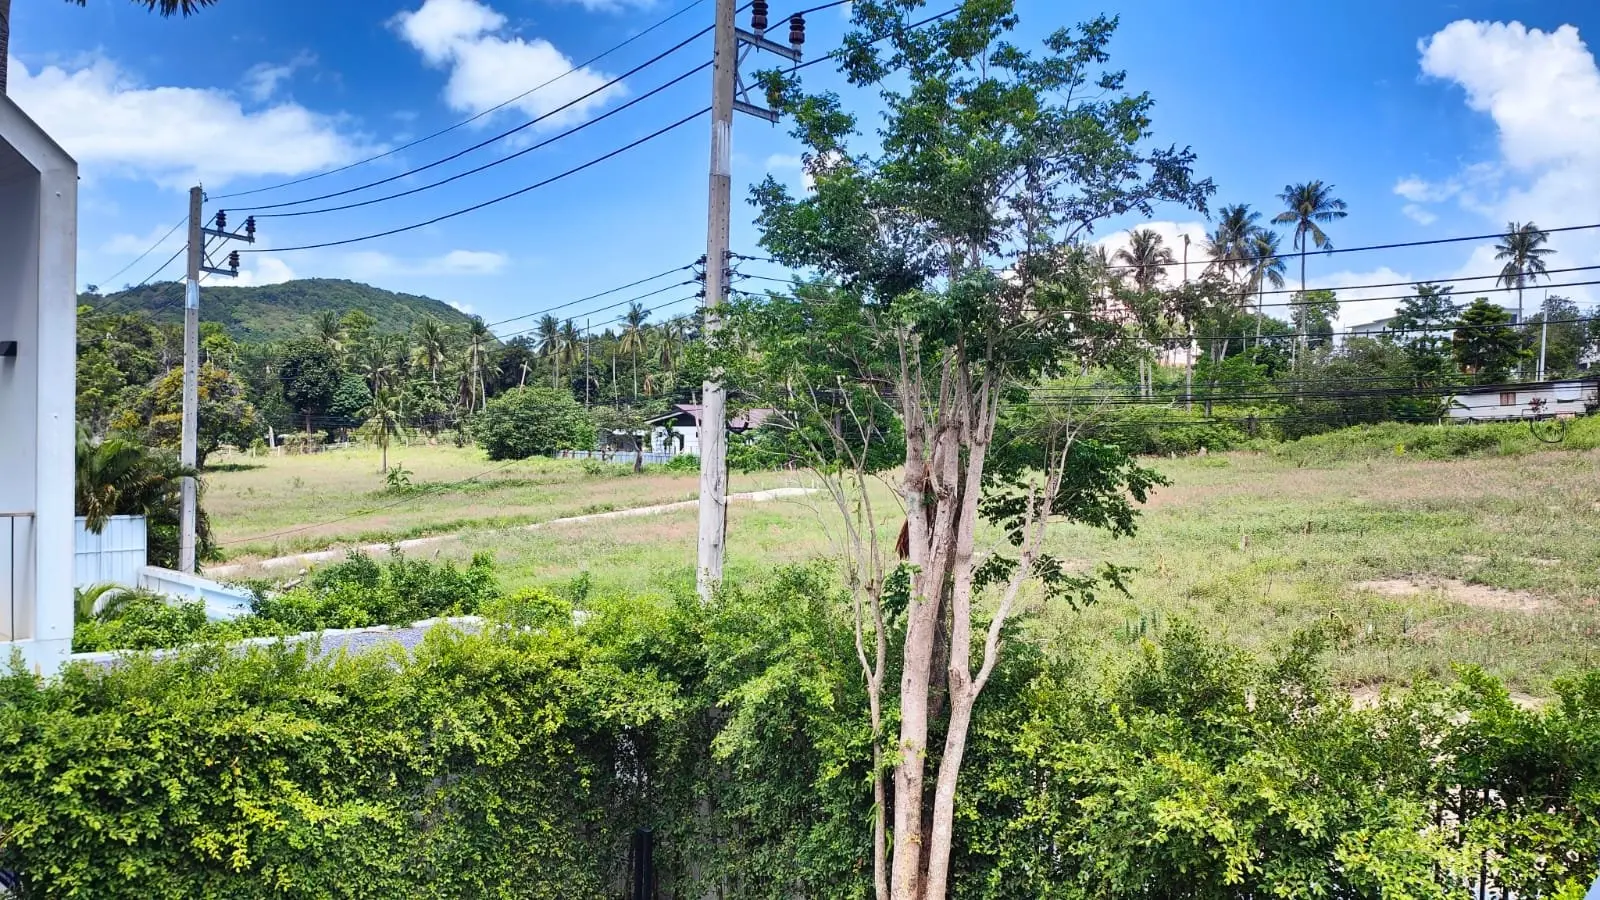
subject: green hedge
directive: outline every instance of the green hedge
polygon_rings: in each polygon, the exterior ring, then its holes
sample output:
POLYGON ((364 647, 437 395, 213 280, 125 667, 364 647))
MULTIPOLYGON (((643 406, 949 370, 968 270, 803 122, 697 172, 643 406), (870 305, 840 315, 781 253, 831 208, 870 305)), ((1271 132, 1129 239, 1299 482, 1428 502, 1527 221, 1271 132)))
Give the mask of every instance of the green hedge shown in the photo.
MULTIPOLYGON (((1513 456, 1555 450, 1592 450, 1600 447, 1600 417, 1591 416, 1569 420, 1563 438, 1552 444, 1538 437, 1527 422, 1441 425, 1390 423, 1349 427, 1293 441, 1273 449, 1276 455, 1308 464, 1326 464, 1385 456, 1410 456, 1427 459, 1445 459, 1475 456, 1513 456)), ((1541 423, 1543 429, 1554 423, 1541 423)))
MULTIPOLYGON (((854 899, 870 895, 870 735, 846 602, 821 570, 796 570, 701 603, 693 596, 594 597, 580 584, 572 592, 587 614, 576 626, 569 601, 541 592, 490 600, 487 613, 502 624, 475 636, 436 630, 412 656, 375 650, 360 658, 314 659, 307 650, 194 648, 165 663, 134 658, 109 669, 79 666, 46 685, 19 670, 0 680, 0 867, 25 874, 30 898, 594 897, 620 897, 629 831, 654 828, 664 896, 699 897, 712 879, 740 900, 854 899)), ((982 900, 1169 897, 1461 898, 1481 870, 1516 895, 1577 899, 1600 862, 1600 671, 1561 683, 1555 703, 1521 709, 1494 680, 1470 670, 1452 687, 1423 684, 1372 709, 1359 709, 1321 674, 1324 637, 1304 634, 1262 661, 1174 625, 1107 672, 1051 654, 1016 631, 977 708, 958 804, 952 896, 982 900)))

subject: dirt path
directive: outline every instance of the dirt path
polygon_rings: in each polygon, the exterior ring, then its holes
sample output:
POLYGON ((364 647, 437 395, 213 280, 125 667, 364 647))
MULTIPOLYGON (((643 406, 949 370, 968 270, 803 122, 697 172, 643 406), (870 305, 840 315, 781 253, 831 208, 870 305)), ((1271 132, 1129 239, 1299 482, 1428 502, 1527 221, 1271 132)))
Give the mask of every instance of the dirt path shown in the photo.
MULTIPOLYGON (((241 563, 209 567, 203 574, 212 579, 225 579, 255 569, 276 569, 288 567, 302 567, 312 564, 340 560, 352 551, 374 554, 387 553, 391 547, 406 551, 461 539, 462 533, 457 532, 392 542, 350 546, 241 563)), ((696 507, 698 499, 555 519, 506 530, 536 530, 554 526, 609 519, 647 516, 696 507)), ((814 493, 814 489, 792 487, 733 494, 728 496, 729 502, 767 502, 814 493)))

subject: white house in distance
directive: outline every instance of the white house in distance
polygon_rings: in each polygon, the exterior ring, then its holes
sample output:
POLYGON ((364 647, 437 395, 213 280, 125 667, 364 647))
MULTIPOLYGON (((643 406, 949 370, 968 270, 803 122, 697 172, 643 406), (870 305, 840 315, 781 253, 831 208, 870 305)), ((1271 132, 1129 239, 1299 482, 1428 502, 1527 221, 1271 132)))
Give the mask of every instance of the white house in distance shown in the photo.
POLYGON ((73 626, 76 267, 77 219, 77 164, 8 98, 0 95, 0 665, 8 665, 13 651, 19 651, 27 666, 40 673, 53 672, 70 651, 73 626))
MULTIPOLYGON (((1387 334, 1393 334, 1397 340, 1403 341, 1423 335, 1406 332, 1394 332, 1396 315, 1377 320, 1354 325, 1342 330, 1340 337, 1341 344, 1353 338, 1379 338, 1387 334)), ((1510 325, 1520 324, 1517 310, 1502 303, 1494 303, 1511 317, 1510 325)), ((1453 328, 1448 327, 1431 333, 1428 337, 1449 338, 1455 332, 1453 328)), ((1460 303, 1455 306, 1458 313, 1465 310, 1470 304, 1460 303)))
MULTIPOLYGON (((651 429, 651 453, 669 456, 689 454, 698 455, 700 451, 700 424, 703 406, 696 404, 675 404, 672 410, 665 415, 649 420, 648 424, 651 429)), ((739 434, 759 426, 774 414, 772 409, 759 408, 749 410, 741 415, 729 417, 728 429, 731 433, 739 434)))
POLYGON ((1452 398, 1446 416, 1452 422, 1483 422, 1551 418, 1567 418, 1591 414, 1600 408, 1600 380, 1585 378, 1491 386, 1479 389, 1464 389, 1452 398))

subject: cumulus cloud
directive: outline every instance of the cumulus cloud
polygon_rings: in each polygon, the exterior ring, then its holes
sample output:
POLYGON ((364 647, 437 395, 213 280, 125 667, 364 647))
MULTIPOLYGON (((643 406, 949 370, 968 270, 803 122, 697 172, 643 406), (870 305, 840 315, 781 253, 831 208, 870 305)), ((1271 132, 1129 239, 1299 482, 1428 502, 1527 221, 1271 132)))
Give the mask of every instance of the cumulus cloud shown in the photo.
POLYGON ((601 91, 556 114, 551 112, 603 86, 611 77, 588 67, 574 70, 573 62, 548 41, 541 38, 526 39, 509 33, 505 16, 477 0, 424 0, 422 7, 397 15, 393 24, 402 37, 417 50, 428 64, 449 71, 444 97, 450 108, 478 114, 506 101, 512 85, 544 85, 508 107, 536 117, 552 114, 537 127, 552 127, 583 119, 590 111, 625 93, 621 83, 601 91))
POLYGON ((260 63, 247 70, 244 77, 245 90, 258 103, 267 102, 278 93, 279 87, 301 69, 315 65, 316 57, 308 52, 303 51, 287 62, 282 64, 260 63))
MULTIPOLYGON (((1453 199, 1459 207, 1498 229, 1510 221, 1532 221, 1545 228, 1592 223, 1600 206, 1600 68, 1576 28, 1568 24, 1547 32, 1519 24, 1460 20, 1418 43, 1422 73, 1461 88, 1467 108, 1487 116, 1496 126, 1498 157, 1470 165, 1442 184, 1458 186, 1449 191, 1416 179, 1403 179, 1395 192, 1416 203, 1453 199)), ((1559 254, 1547 261, 1553 268, 1600 263, 1600 236, 1589 231, 1552 235, 1550 244, 1559 254)), ((1476 248, 1462 273, 1474 275, 1499 268, 1483 248, 1476 248), (1473 265, 1486 267, 1466 272, 1473 265)), ((1583 302, 1593 297, 1585 287, 1558 290, 1583 302)))
POLYGON ((457 249, 438 256, 413 260, 400 258, 390 254, 374 251, 362 251, 349 254, 344 260, 341 268, 355 278, 364 280, 389 276, 469 276, 498 274, 509 265, 510 257, 498 252, 457 249))
POLYGON ((371 151, 361 141, 341 131, 339 121, 288 101, 247 113, 231 94, 217 89, 144 86, 108 58, 94 57, 81 67, 47 66, 34 73, 15 58, 11 58, 9 96, 73 155, 90 178, 99 172, 151 180, 164 185, 187 186, 201 180, 213 187, 244 176, 301 174, 345 163, 371 151))
POLYGON ((253 286, 277 284, 295 279, 296 275, 287 263, 276 257, 259 254, 251 254, 249 263, 241 269, 237 278, 225 280, 224 284, 228 286, 253 286))
POLYGON ((1410 203, 1402 207, 1402 213, 1424 227, 1430 225, 1438 220, 1438 215, 1415 203, 1410 203))

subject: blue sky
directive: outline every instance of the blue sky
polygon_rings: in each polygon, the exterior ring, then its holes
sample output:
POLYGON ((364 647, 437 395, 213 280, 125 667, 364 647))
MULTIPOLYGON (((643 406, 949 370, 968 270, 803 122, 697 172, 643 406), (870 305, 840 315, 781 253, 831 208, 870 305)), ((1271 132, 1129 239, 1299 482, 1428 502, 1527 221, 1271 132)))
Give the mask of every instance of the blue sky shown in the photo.
MULTIPOLYGON (((1156 139, 1195 147, 1199 172, 1217 181, 1217 203, 1246 202, 1271 215, 1284 183, 1320 177, 1351 205, 1350 217, 1329 232, 1344 247, 1496 231, 1510 218, 1552 227, 1600 222, 1600 73, 1585 39, 1600 33, 1600 6, 1585 0, 1346 0, 1331 4, 1250 2, 1226 8, 1162 1, 1104 6, 1122 19, 1111 53, 1133 88, 1154 94, 1156 139)), ((190 20, 158 20, 123 0, 91 0, 87 8, 49 0, 24 0, 13 12, 11 95, 81 160, 80 283, 115 287, 144 278, 182 242, 181 232, 140 264, 110 279, 184 215, 186 186, 201 177, 212 196, 270 185, 354 161, 444 127, 547 80, 685 7, 691 0, 228 0, 190 20)), ((347 277, 447 300, 497 322, 691 262, 703 252, 709 126, 703 117, 600 165, 483 211, 397 236, 339 247, 246 257, 244 284, 311 276, 347 277)), ((491 170, 402 200, 342 212, 261 221, 262 247, 281 248, 361 235, 423 220, 529 185, 631 142, 708 104, 709 74, 702 72, 589 128, 491 170)), ((216 204, 233 209, 344 190, 436 159, 567 103, 710 24, 712 2, 706 0, 619 51, 443 138, 325 179, 216 204)), ((411 188, 513 152, 629 101, 710 58, 708 37, 505 141, 429 171, 337 202, 411 188)), ((1486 245, 1460 245, 1312 258, 1313 287, 1487 274, 1496 270, 1486 245)), ((758 252, 746 190, 770 171, 799 188, 798 148, 782 128, 741 117, 735 132, 735 251, 758 252)), ((1084 7, 1055 0, 1019 0, 1024 41, 1070 23, 1084 7)), ((1552 267, 1600 265, 1600 235, 1558 235, 1552 267)), ((834 47, 847 21, 837 9, 811 16, 807 49, 814 56, 834 47)), ((1206 227, 1193 213, 1169 208, 1152 224, 1173 239, 1206 227)), ((1345 324, 1385 315, 1393 303, 1377 300, 1348 307, 1345 324)), ((565 311, 576 316, 631 296, 627 291, 565 311)), ((1588 304, 1600 291, 1579 285, 1560 290, 1588 304)), ((1100 232, 1112 244, 1131 222, 1118 222, 1100 232)), ((651 305, 687 296, 685 288, 657 294, 651 305)), ((813 85, 834 80, 820 65, 809 70, 813 85)), ((1597 280, 1582 272, 1555 276, 1553 282, 1597 280)), ((1344 293, 1344 297, 1387 296, 1395 290, 1344 293)), ((688 301, 658 314, 690 311, 688 301)))

